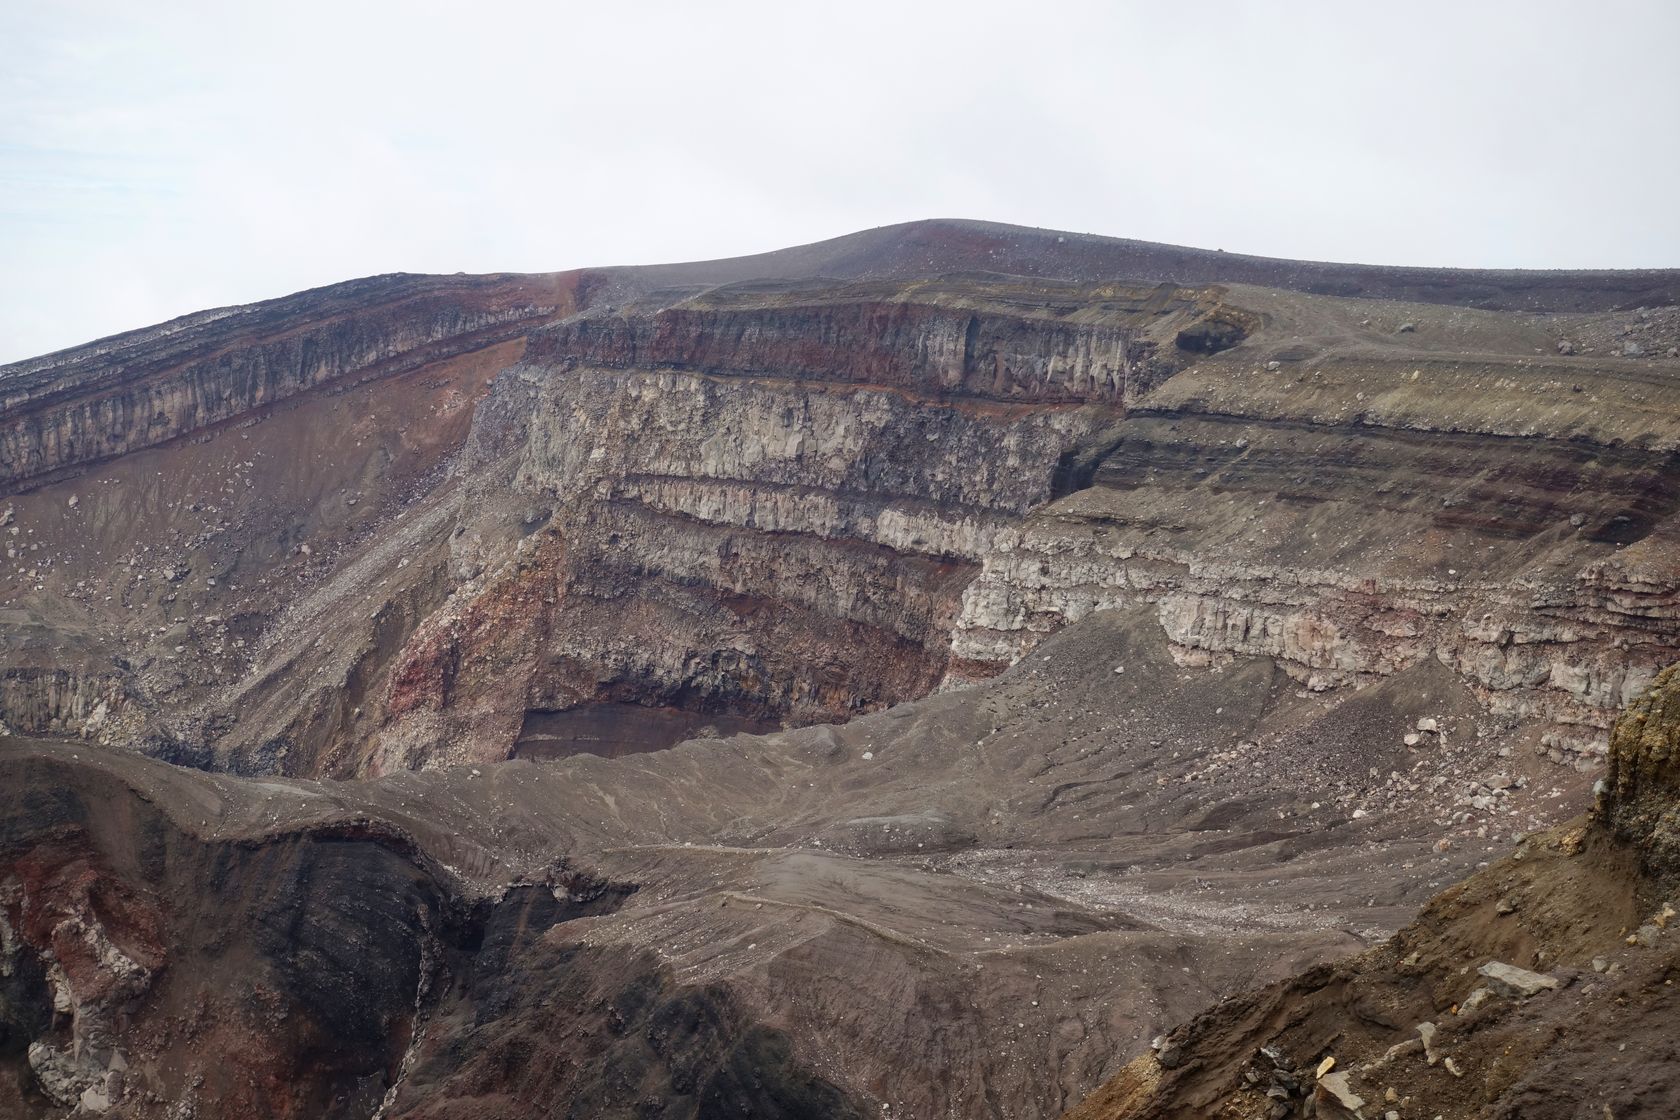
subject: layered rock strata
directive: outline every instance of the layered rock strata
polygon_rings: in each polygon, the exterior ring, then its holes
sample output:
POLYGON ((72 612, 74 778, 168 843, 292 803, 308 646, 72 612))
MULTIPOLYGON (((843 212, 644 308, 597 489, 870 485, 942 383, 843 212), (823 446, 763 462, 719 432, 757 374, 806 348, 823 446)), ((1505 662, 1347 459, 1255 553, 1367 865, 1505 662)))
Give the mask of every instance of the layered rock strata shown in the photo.
POLYGON ((1674 537, 1674 317, 1611 307, 1662 294, 1671 274, 1455 275, 1231 259, 1233 277, 1265 279, 1273 288, 1183 288, 1160 277, 1203 274, 1222 256, 960 223, 929 223, 741 261, 533 277, 383 278, 197 317, 5 370, 10 427, 30 489, 6 507, 7 720, 20 731, 98 735, 180 759, 250 771, 334 774, 508 756, 526 723, 585 708, 610 721, 627 703, 673 713, 678 725, 829 720, 998 672, 1055 629, 1105 606, 1153 605, 1165 639, 1187 665, 1218 666, 1237 653, 1273 655, 1305 690, 1350 687, 1429 660, 1448 665, 1553 761, 1592 765, 1614 713, 1676 650, 1674 537), (127 421, 154 398, 180 403, 144 440, 127 421), (86 656, 36 655, 28 633, 64 636, 86 656), (1069 280, 949 272, 986 265, 1069 280), (1141 285, 1093 279, 1150 268, 1141 285), (1360 298, 1298 294, 1325 286, 1360 298))
POLYGON ((354 281, 259 304, 205 312, 0 369, 0 487, 11 488, 82 464, 157 444, 342 378, 384 376, 521 336, 535 324, 575 305, 574 278, 499 276, 453 278, 397 275, 354 281))
MULTIPOLYGON (((1012 662, 1044 634, 1096 608, 1154 603, 1164 635, 1186 664, 1215 664, 1235 653, 1273 656, 1307 689, 1334 688, 1436 658, 1462 675, 1498 715, 1543 724, 1540 750, 1584 766, 1603 756, 1614 713, 1647 687, 1680 643, 1680 571, 1670 562, 1680 490, 1680 383, 1643 365, 1494 356, 1447 361, 1349 324, 1326 340, 1243 347, 1201 362, 1135 405, 1087 488, 1035 513, 998 542, 965 595, 952 652, 967 677, 1012 662)), ((1285 337, 1303 316, 1347 315, 1347 308, 1254 298, 1285 337)), ((1443 321, 1418 308, 1422 329, 1510 329, 1496 319, 1443 321)))
POLYGON ((980 280, 959 284, 726 289, 649 312, 581 315, 534 336, 522 364, 504 373, 482 410, 471 472, 488 478, 513 474, 515 498, 494 494, 462 516, 451 565, 466 582, 408 646, 392 678, 377 768, 418 765, 448 757, 505 757, 527 712, 622 700, 796 723, 840 718, 929 692, 945 674, 960 596, 997 533, 1049 499, 1078 449, 1185 358, 1175 335, 1215 321, 1238 333, 1250 319, 1211 292, 1031 285, 980 280), (510 520, 537 530, 509 550, 510 520))

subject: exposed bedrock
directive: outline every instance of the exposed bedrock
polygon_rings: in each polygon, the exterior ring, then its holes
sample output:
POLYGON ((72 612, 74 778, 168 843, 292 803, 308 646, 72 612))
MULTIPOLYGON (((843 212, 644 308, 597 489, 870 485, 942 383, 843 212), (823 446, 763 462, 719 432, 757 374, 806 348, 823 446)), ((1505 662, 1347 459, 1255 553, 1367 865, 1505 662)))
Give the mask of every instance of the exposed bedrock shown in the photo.
POLYGON ((1373 354, 1260 364, 1264 349, 1239 366, 1236 350, 1218 371, 1199 366, 1162 386, 1126 418, 1086 490, 1060 499, 997 537, 965 599, 952 647, 955 681, 1013 662, 1045 633, 1104 606, 1153 603, 1165 636, 1185 664, 1216 664, 1236 653, 1272 656, 1308 690, 1337 688, 1434 658, 1456 670, 1495 714, 1545 724, 1539 748, 1555 760, 1585 764, 1602 757, 1613 717, 1680 651, 1680 569, 1673 561, 1680 483, 1674 384, 1615 367, 1544 369, 1520 360, 1449 365, 1373 354))
POLYGON ((116 671, 104 672, 72 669, 12 668, 0 672, 0 710, 7 733, 25 734, 74 732, 91 734, 101 729, 112 712, 122 708, 126 699, 122 676, 116 671))
POLYGON ((1171 372, 1156 339, 1218 315, 1247 322, 1206 293, 1109 289, 1104 296, 977 282, 966 305, 921 304, 928 291, 867 289, 875 301, 858 303, 854 289, 714 295, 646 315, 581 316, 535 336, 524 363, 504 373, 480 411, 464 469, 480 479, 514 477, 514 495, 473 484, 451 550, 458 587, 449 604, 418 631, 393 672, 375 769, 507 756, 527 712, 624 701, 798 723, 840 718, 929 692, 945 676, 961 595, 998 532, 1050 498, 1074 453, 1119 416, 1129 377, 1171 372))
MULTIPOLYGON (((375 1116, 665 1116, 860 1117, 858 1107, 792 1053, 787 1035, 753 1016, 723 987, 682 985, 652 953, 615 946, 596 949, 554 937, 562 924, 615 910, 634 889, 555 864, 540 880, 521 885, 474 880, 435 861, 440 843, 392 822, 338 809, 277 828, 218 835, 251 791, 156 771, 138 782, 74 763, 0 758, 0 1112, 21 1116, 111 1113, 143 1120, 184 1115, 355 1118, 375 1116)), ((284 796, 307 806, 312 794, 299 789, 284 796)))
MULTIPOLYGON (((899 232, 925 253, 923 272, 996 251, 998 265, 1086 277, 1078 281, 969 273, 898 279, 913 258, 863 235, 833 269, 861 280, 764 280, 714 286, 746 263, 531 277, 383 278, 199 316, 6 369, 6 424, 108 406, 145 413, 146 394, 222 386, 221 404, 183 406, 163 428, 186 437, 122 454, 76 444, 4 506, 3 665, 13 727, 138 744, 171 758, 251 772, 336 775, 508 757, 526 724, 585 707, 606 719, 630 703, 671 714, 674 728, 830 721, 996 673, 1057 628, 1103 606, 1147 602, 1185 665, 1216 666, 1234 654, 1272 655, 1307 690, 1359 684, 1431 659, 1452 667, 1498 715, 1545 725, 1538 746, 1556 761, 1585 764, 1603 749, 1610 714, 1679 649, 1674 563, 1679 400, 1672 358, 1627 357, 1619 338, 1659 355, 1680 339, 1675 315, 1595 311, 1666 277, 1482 277, 1493 305, 1569 308, 1545 314, 1314 296, 1283 290, 1110 282, 1085 275, 1102 260, 1138 261, 1134 247, 934 222, 899 232), (75 637, 75 662, 56 651, 55 635, 75 637)), ((758 262, 768 277, 819 265, 796 254, 758 262)))
POLYGON ((0 486, 7 488, 82 464, 157 444, 340 378, 388 375, 522 335, 535 324, 575 305, 567 278, 548 276, 425 277, 391 276, 354 281, 259 304, 211 311, 0 368, 0 486))
POLYGON ((205 842, 118 782, 54 768, 22 769, 7 760, 0 813, 0 923, 7 929, 5 974, 45 979, 3 1001, 6 1063, 24 1056, 41 1103, 139 1117, 175 1115, 186 1101, 213 1099, 225 1115, 366 1116, 401 1054, 401 1034, 433 965, 434 946, 450 923, 449 903, 429 876, 382 843, 353 834, 301 835, 263 846, 205 842))
POLYGON ((1632 704, 1616 725, 1611 739, 1609 766, 1594 813, 1620 838, 1634 845, 1646 871, 1667 885, 1680 884, 1680 663, 1662 671, 1651 690, 1632 704))
MULTIPOLYGON (((461 461, 448 553, 424 552, 440 603, 355 691, 357 716, 327 730, 336 773, 507 757, 528 719, 583 707, 610 715, 622 703, 758 723, 828 721, 998 672, 1055 629, 1107 605, 1154 604, 1163 636, 1186 666, 1218 666, 1235 654, 1273 656, 1309 691, 1361 684, 1431 659, 1451 667, 1496 715, 1539 728, 1534 746, 1554 760, 1585 766, 1602 753, 1610 718, 1680 647, 1674 565, 1679 400, 1672 383, 1644 363, 1517 357, 1547 334, 1529 318, 1417 308, 1404 344, 1357 304, 1250 290, 1233 293, 972 281, 925 284, 741 285, 661 304, 590 311, 539 333, 478 407, 461 461)), ((269 723, 262 742, 300 741, 311 734, 269 723)), ((339 615, 316 609, 326 642, 339 615)))
POLYGON ((716 374, 790 376, 806 381, 880 385, 921 393, 1045 401, 1124 397, 1133 365, 1131 333, 1117 326, 1026 319, 917 302, 831 301, 769 306, 674 307, 648 315, 584 315, 541 334, 530 355, 534 362, 565 362, 597 368, 676 368, 716 374))
POLYGON ((335 736, 353 736, 362 678, 376 674, 415 624, 441 597, 398 567, 423 551, 436 494, 468 433, 474 407, 492 375, 518 359, 524 339, 516 337, 442 358, 423 345, 373 369, 300 392, 162 445, 82 465, 58 481, 38 479, 0 504, 0 720, 18 732, 77 734, 159 750, 171 757, 262 770, 288 766, 319 772, 331 763, 335 736), (294 610, 336 610, 327 638, 306 654, 294 610), (233 750, 212 756, 209 742, 222 736, 231 709, 254 730, 233 750), (342 597, 328 609, 322 601, 352 585, 364 631, 348 631, 342 597), (321 671, 324 652, 356 662, 331 681, 321 671))

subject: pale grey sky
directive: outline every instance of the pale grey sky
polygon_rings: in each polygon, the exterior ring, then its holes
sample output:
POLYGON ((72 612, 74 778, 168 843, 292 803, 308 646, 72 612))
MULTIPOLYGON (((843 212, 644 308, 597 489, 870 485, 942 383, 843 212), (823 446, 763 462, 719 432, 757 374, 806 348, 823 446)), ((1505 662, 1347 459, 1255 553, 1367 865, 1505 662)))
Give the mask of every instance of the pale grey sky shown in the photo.
POLYGON ((0 362, 195 311, 375 272, 537 270, 750 253, 918 217, 971 217, 1281 256, 1414 264, 1556 267, 1680 266, 1680 4, 1672 0, 1455 0, 1451 3, 1267 2, 963 3, 477 2, 0 0, 0 362))

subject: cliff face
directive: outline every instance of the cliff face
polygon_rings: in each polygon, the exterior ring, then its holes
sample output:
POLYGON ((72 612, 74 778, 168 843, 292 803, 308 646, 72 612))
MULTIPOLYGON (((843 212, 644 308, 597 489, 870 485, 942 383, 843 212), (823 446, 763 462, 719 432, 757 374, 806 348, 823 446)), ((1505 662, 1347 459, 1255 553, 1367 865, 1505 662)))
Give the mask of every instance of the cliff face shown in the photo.
POLYGON ((675 307, 640 316, 583 316, 542 334, 531 354, 532 361, 611 369, 672 368, 724 376, 794 376, 805 382, 877 385, 919 394, 1049 402, 1123 398, 1132 366, 1127 332, 1115 324, 1056 320, 1057 309, 1067 316, 1079 306, 1031 308, 1043 317, 915 302, 919 294, 884 288, 872 302, 868 290, 835 292, 756 305, 750 296, 707 300, 723 306, 675 307))
MULTIPOLYGON (((1055 630, 1097 609, 1152 604, 1166 642, 1185 666, 1218 667, 1238 655, 1272 656, 1307 691, 1357 687, 1431 660, 1451 667, 1497 717, 1532 728, 1537 751, 1583 770, 1604 754, 1610 720, 1680 647, 1674 564, 1680 396, 1648 363, 1542 356, 1558 327, 1527 318, 1413 306, 1370 315, 1365 305, 1248 290, 1211 294, 1051 288, 1024 319, 1022 292, 974 281, 965 297, 924 285, 885 301, 879 286, 729 290, 650 313, 581 316, 540 334, 482 413, 478 475, 513 475, 524 515, 545 526, 507 575, 486 574, 510 546, 513 512, 487 500, 465 519, 451 549, 456 575, 520 591, 541 609, 495 618, 496 650, 450 687, 498 698, 461 704, 474 729, 446 716, 448 689, 398 699, 380 765, 415 764, 445 739, 481 758, 504 753, 524 710, 627 700, 776 719, 823 720, 999 672, 1055 630)), ((457 638, 414 647, 408 673, 441 681, 442 665, 475 658, 457 638)), ((431 632, 460 629, 446 612, 431 632)))
POLYGON ((206 312, 0 369, 0 485, 9 488, 89 462, 155 445, 338 379, 385 376, 517 337, 576 302, 567 282, 558 276, 445 278, 394 275, 347 283, 261 304, 206 312))
MULTIPOLYGON (((0 371, 9 494, 0 503, 0 954, 1 1112, 54 1115, 91 1092, 145 1118, 190 1098, 208 1115, 611 1115, 1056 1116, 1210 1000, 1374 944, 1411 920, 1422 898, 1586 803, 1589 771, 1612 742, 1613 830, 1600 870, 1659 881, 1668 865, 1666 708, 1610 736, 1614 714, 1680 655, 1680 397, 1675 274, 1461 274, 1275 262, 965 223, 929 223, 751 259, 537 277, 383 279, 210 314, 0 371), (245 1050, 264 1056, 251 1078, 226 1073, 245 1050)), ((1458 1001, 1463 951, 1558 950, 1564 919, 1537 932, 1453 935, 1430 982, 1458 1001)), ((1616 879, 1594 922, 1634 916, 1646 881, 1616 879)), ((1390 1017, 1435 997, 1410 985, 1390 1017)), ((1535 867, 1570 859, 1564 836, 1535 867)))
MULTIPOLYGON (((282 306, 222 315, 36 363, 13 376, 20 439, 39 418, 135 408, 157 385, 232 384, 219 408, 240 412, 238 439, 315 440, 308 476, 282 489, 218 427, 195 438, 233 493, 190 493, 167 471, 157 499, 172 517, 163 583, 256 580, 268 586, 236 636, 218 606, 234 597, 199 584, 200 618, 173 612, 181 587, 136 593, 149 541, 111 566, 119 538, 56 562, 12 548, 20 590, 81 594, 93 618, 42 602, 27 609, 50 632, 99 630, 105 601, 125 606, 129 670, 91 660, 81 673, 16 656, 7 679, 15 728, 148 736, 155 749, 246 769, 344 773, 513 754, 526 723, 563 710, 611 723, 627 704, 677 713, 675 727, 831 719, 997 673, 1057 628, 1102 608, 1153 604, 1165 639, 1184 664, 1215 668, 1237 654, 1273 656, 1309 691, 1362 685, 1431 659, 1453 667, 1496 715, 1532 726, 1550 760, 1586 767, 1603 754, 1610 717, 1675 651, 1676 392, 1657 361, 1556 353, 1626 334, 1658 350, 1677 327, 1650 314, 1522 314, 1319 298, 1280 291, 964 277, 907 281, 764 281, 692 291, 603 272, 555 278, 385 282, 310 295, 306 327, 282 306), (276 337, 227 346, 244 317, 276 337), (552 317, 528 342, 498 339, 552 317), (214 657, 168 663, 207 644, 214 657)), ((71 527, 118 505, 93 497, 140 464, 119 458, 90 484, 59 484, 15 512, 71 527)), ((208 419, 187 408, 167 431, 208 419)))
POLYGON ((1272 340, 1202 361, 1138 403, 1087 489, 1036 512, 995 548, 966 594, 952 652, 970 665, 1007 664, 1044 633, 1093 609, 1142 602, 1155 603, 1165 637, 1185 664, 1217 664, 1233 654, 1271 655, 1308 690, 1339 688, 1433 658, 1454 668, 1497 715, 1540 723, 1544 749, 1554 761, 1587 764, 1605 753, 1608 726, 1621 706, 1644 690, 1675 648, 1677 571, 1671 560, 1680 467, 1674 383, 1643 364, 1533 357, 1533 324, 1417 308, 1401 313, 1430 348, 1403 343, 1351 306, 1268 303, 1272 340), (1479 353, 1470 361, 1442 358, 1451 336, 1483 333, 1510 354, 1479 353))
POLYGON ((360 281, 250 307, 209 312, 0 370, 0 466, 9 494, 0 510, 6 604, 0 611, 0 722, 16 731, 102 736, 188 757, 205 757, 206 726, 193 713, 208 690, 235 680, 298 586, 430 490, 466 437, 473 407, 492 373, 518 358, 529 327, 573 306, 578 286, 574 277, 396 278, 360 281))
POLYGON ((968 285, 873 286, 717 293, 647 313, 581 316, 535 336, 521 365, 503 373, 482 412, 470 475, 514 480, 515 498, 486 492, 466 510, 450 556, 460 584, 452 606, 430 620, 403 655, 389 694, 378 769, 463 757, 505 758, 527 712, 625 701, 772 721, 837 719, 932 691, 947 671, 960 597, 998 533, 1049 499, 1069 457, 1182 357, 1172 341, 1178 331, 1233 313, 1213 293, 1109 289, 1099 301, 1065 286, 976 281, 968 285), (508 523, 536 530, 508 554, 508 523))
POLYGON ((534 277, 384 278, 197 316, 6 369, 1 434, 13 487, 15 633, 71 634, 87 653, 73 664, 15 651, 5 667, 6 720, 17 729, 143 739, 153 751, 249 770, 345 773, 513 753, 526 722, 567 710, 611 723, 625 703, 675 713, 673 727, 831 719, 997 673, 1052 631, 1102 607, 1153 604, 1166 640, 1186 665, 1218 666, 1237 653, 1275 656, 1305 689, 1358 686, 1432 658, 1453 667, 1501 717, 1533 724, 1551 760, 1585 766, 1603 752, 1609 717, 1674 651, 1675 392, 1652 361, 1622 358, 1616 338, 1665 354, 1672 316, 1596 310, 1660 293, 1669 274, 1547 277, 1357 269, 1228 258, 1228 274, 1279 287, 1221 289, 1095 281, 1107 269, 1159 269, 1152 278, 1207 275, 1222 255, 935 222, 887 239, 870 235, 749 261, 534 277), (979 265, 1076 279, 882 277, 979 265), (1383 302, 1397 294, 1533 312, 1383 302), (151 471, 131 452, 168 442, 151 471), (816 268, 855 280, 778 279, 816 268), (1347 291, 1361 300, 1299 295, 1287 288, 1347 291), (149 504, 157 529, 132 519, 149 504))
POLYGON ((1622 840, 1636 847, 1648 874, 1671 883, 1680 875, 1680 664, 1664 670, 1648 693, 1638 699, 1619 720, 1611 737, 1608 770, 1596 810, 1600 819, 1622 840))

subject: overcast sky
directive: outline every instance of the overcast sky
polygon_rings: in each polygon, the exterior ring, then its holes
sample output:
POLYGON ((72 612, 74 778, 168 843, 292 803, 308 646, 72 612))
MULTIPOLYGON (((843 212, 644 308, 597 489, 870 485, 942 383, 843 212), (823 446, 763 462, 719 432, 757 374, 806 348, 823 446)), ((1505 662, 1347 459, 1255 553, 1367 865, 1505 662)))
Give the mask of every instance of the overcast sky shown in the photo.
POLYGON ((871 3, 425 2, 0 0, 0 361, 16 359, 193 311, 377 272, 533 270, 739 255, 924 216, 971 217, 1281 256, 1388 263, 1552 267, 1680 266, 1680 4, 1673 0, 1361 2, 871 3))

